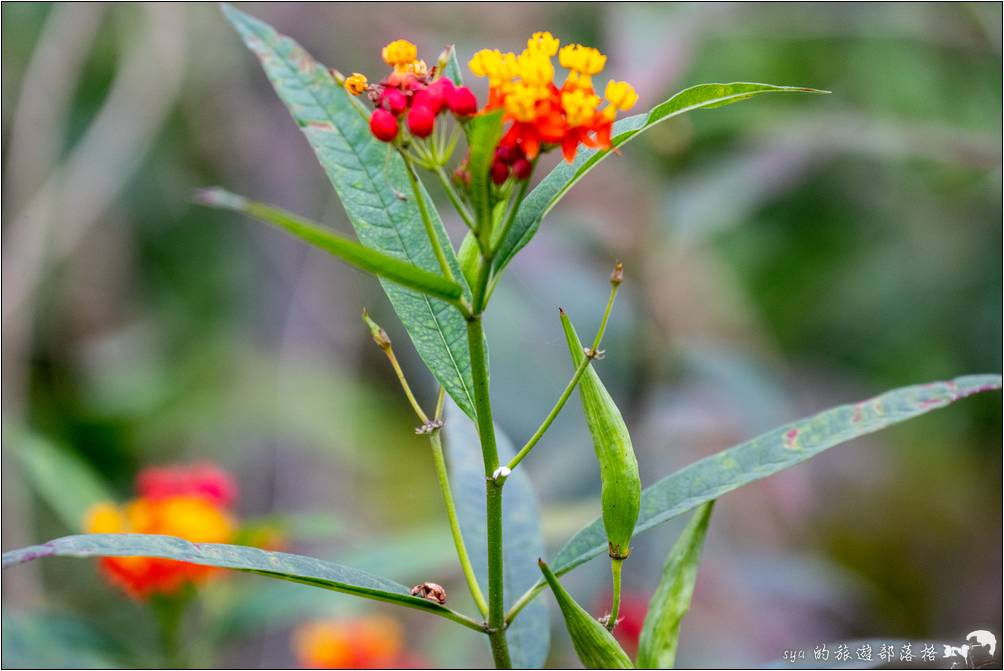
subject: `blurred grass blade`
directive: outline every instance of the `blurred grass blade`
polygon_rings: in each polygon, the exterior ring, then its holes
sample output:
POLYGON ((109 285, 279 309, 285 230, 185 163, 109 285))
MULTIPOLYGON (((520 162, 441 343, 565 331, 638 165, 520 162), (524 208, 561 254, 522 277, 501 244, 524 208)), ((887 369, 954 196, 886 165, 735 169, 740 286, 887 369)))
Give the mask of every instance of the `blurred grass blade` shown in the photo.
POLYGON ((674 667, 681 621, 689 609, 697 576, 700 558, 714 502, 712 501, 702 505, 694 514, 672 548, 667 558, 659 585, 650 602, 639 641, 637 663, 639 667, 666 669, 674 667))
POLYGON ((120 642, 99 629, 93 621, 58 611, 23 610, 12 607, 5 609, 2 616, 2 664, 4 669, 65 669, 104 669, 137 667, 144 663, 150 664, 152 660, 134 658, 120 642))
POLYGON ((563 587, 543 560, 538 560, 539 567, 551 589, 562 613, 567 630, 572 640, 574 649, 583 665, 588 669, 634 669, 630 659, 610 632, 575 601, 563 587))
POLYGON ((457 301, 464 291, 461 286, 441 276, 394 257, 369 248, 323 227, 280 209, 261 203, 248 200, 241 196, 216 188, 200 191, 196 201, 209 206, 241 212, 281 229, 311 245, 330 253, 356 268, 387 279, 401 285, 447 301, 457 301))
POLYGON ((32 489, 56 514, 69 530, 76 532, 82 531, 86 512, 94 504, 113 499, 106 484, 90 466, 69 450, 61 448, 39 435, 22 428, 5 432, 5 446, 13 449, 23 472, 32 489))
MULTIPOLYGON (((973 394, 1001 389, 1001 375, 971 375, 944 382, 929 383, 896 389, 868 400, 840 406, 780 427, 751 440, 700 460, 664 478, 642 491, 641 510, 635 530, 636 535, 738 488, 798 464, 832 447, 948 405, 973 394)), ((561 575, 608 550, 602 519, 596 519, 567 541, 552 562, 555 573, 561 575)), ((533 593, 539 593, 544 583, 538 583, 533 593)))
POLYGON ((271 552, 245 546, 208 543, 194 544, 176 537, 144 534, 90 534, 63 537, 46 543, 3 553, 2 562, 3 569, 40 558, 56 556, 82 558, 116 556, 141 556, 165 558, 203 565, 232 569, 310 585, 353 595, 431 612, 479 630, 480 625, 438 603, 411 595, 408 588, 393 581, 337 564, 310 557, 278 552, 271 552))
POLYGON ((782 92, 828 93, 815 89, 754 83, 713 83, 694 86, 681 91, 648 112, 623 119, 614 124, 610 150, 580 149, 573 163, 560 162, 526 197, 511 229, 501 244, 498 254, 495 281, 500 277, 504 268, 511 260, 534 236, 543 218, 570 188, 600 161, 638 134, 659 123, 692 110, 716 108, 749 99, 760 94, 782 92))
POLYGON ((497 144, 502 136, 502 108, 491 112, 477 115, 465 124, 464 128, 467 135, 469 151, 469 167, 471 178, 471 199, 476 221, 479 226, 490 226, 492 218, 491 185, 489 175, 497 144))
MULTIPOLYGON (((269 25, 225 4, 223 10, 248 47, 257 55, 270 82, 305 135, 335 189, 361 244, 437 274, 440 267, 423 225, 402 158, 371 135, 367 122, 354 106, 347 93, 336 84, 328 70, 291 39, 278 33, 269 25)), ((468 416, 474 417, 473 386, 464 317, 453 306, 381 279, 383 287, 425 364, 468 416)), ((455 277, 464 282, 452 246, 433 203, 425 189, 420 185, 435 232, 455 277)))
MULTIPOLYGON (((485 484, 483 458, 475 425, 461 414, 454 405, 447 403, 443 434, 458 517, 472 564, 482 589, 487 594, 487 552, 485 517, 485 484)), ((504 591, 507 608, 520 595, 535 584, 539 577, 535 562, 545 552, 536 495, 525 469, 516 469, 509 475, 504 489, 503 514, 504 591)), ((546 660, 550 645, 549 615, 546 601, 540 600, 528 607, 505 631, 514 668, 541 668, 546 660)), ((500 463, 507 463, 514 453, 512 444, 503 432, 495 427, 500 463)))

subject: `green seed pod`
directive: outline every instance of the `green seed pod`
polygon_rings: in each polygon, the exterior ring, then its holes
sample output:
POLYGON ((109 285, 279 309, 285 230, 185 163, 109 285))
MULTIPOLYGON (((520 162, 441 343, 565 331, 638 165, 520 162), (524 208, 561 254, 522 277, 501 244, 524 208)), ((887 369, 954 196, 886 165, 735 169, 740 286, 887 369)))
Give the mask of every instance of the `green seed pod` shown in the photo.
MULTIPOLYGON (((593 438, 595 453, 600 466, 602 515, 607 536, 610 557, 616 560, 626 558, 630 552, 630 542, 639 513, 641 485, 638 466, 628 431, 621 414, 594 369, 590 365, 585 371, 578 385, 587 423, 593 438)), ((566 314, 561 310, 561 319, 573 363, 579 366, 587 354, 566 314)))
POLYGON ((557 601, 578 657, 585 667, 591 669, 630 669, 634 668, 629 657, 609 631, 578 604, 563 587, 550 569, 542 560, 538 560, 538 564, 557 601))

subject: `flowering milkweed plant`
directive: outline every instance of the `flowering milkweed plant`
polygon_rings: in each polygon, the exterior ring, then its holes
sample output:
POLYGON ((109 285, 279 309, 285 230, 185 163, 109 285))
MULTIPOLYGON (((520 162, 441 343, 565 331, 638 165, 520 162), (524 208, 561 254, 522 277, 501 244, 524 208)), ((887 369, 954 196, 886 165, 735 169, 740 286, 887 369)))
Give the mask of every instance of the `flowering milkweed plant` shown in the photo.
MULTIPOLYGON (((688 609, 713 503, 721 495, 801 462, 833 446, 946 405, 971 394, 1001 388, 1000 375, 977 375, 903 388, 793 422, 648 483, 640 475, 629 429, 602 381, 602 340, 620 284, 631 277, 619 263, 613 265, 605 311, 596 334, 582 342, 568 313, 559 314, 569 353, 569 381, 534 433, 516 450, 494 423, 484 319, 495 288, 516 254, 533 239, 544 217, 583 176, 641 132, 680 114, 742 102, 767 93, 824 92, 808 88, 751 83, 707 84, 690 87, 643 113, 625 116, 639 101, 634 87, 626 81, 599 81, 608 58, 594 47, 562 43, 549 32, 534 33, 519 54, 484 48, 467 59, 469 73, 488 82, 488 97, 481 101, 464 83, 464 72, 452 47, 426 62, 412 43, 401 38, 381 50, 388 69, 380 79, 325 68, 292 40, 256 19, 228 6, 223 10, 253 53, 309 142, 341 200, 358 241, 288 212, 215 188, 199 194, 202 204, 238 211, 264 221, 379 278, 396 313, 440 390, 435 408, 423 407, 411 390, 386 332, 363 311, 363 321, 392 367, 418 420, 417 434, 427 441, 461 571, 474 606, 463 613, 435 579, 414 586, 320 559, 232 544, 233 523, 226 509, 233 494, 225 480, 199 477, 153 472, 140 483, 140 498, 123 508, 107 505, 91 511, 87 533, 3 554, 4 567, 47 556, 101 557, 107 574, 137 597, 201 581, 218 568, 237 569, 415 609, 446 619, 485 637, 497 667, 541 667, 550 648, 549 612, 541 591, 551 591, 579 659, 590 668, 672 667, 681 621, 688 609), (599 516, 551 555, 545 554, 534 493, 524 464, 575 391, 583 405, 601 481, 599 516), (668 557, 630 656, 613 635, 619 621, 622 571, 630 569, 631 538, 692 510, 693 515, 668 557), (609 559, 612 600, 602 613, 588 613, 563 586, 560 576, 601 555, 609 559), (424 181, 444 194, 468 229, 460 245, 452 244, 424 181), (560 153, 557 167, 540 176, 540 157, 560 153)), ((347 642, 359 637, 346 625, 324 622, 299 633, 297 654, 314 666, 354 664, 347 642)))

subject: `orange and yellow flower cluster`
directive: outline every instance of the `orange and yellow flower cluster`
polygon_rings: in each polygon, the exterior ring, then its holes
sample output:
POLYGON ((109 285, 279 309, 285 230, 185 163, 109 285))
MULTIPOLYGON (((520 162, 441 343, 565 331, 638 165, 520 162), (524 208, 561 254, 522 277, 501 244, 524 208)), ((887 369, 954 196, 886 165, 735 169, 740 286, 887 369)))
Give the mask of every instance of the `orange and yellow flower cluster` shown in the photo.
MULTIPOLYGON (((541 151, 560 146, 566 160, 572 162, 580 144, 594 148, 609 148, 612 125, 618 111, 626 111, 633 107, 639 96, 628 82, 610 80, 606 86, 602 100, 593 89, 592 77, 603 71, 607 57, 594 48, 573 44, 560 47, 560 41, 547 32, 537 32, 529 38, 526 48, 519 54, 484 49, 476 53, 468 65, 474 74, 489 79, 489 100, 485 109, 504 108, 504 119, 511 122, 498 148, 532 161, 541 151), (556 74, 553 59, 557 54, 559 65, 569 71, 560 89, 554 82, 556 74)), ((498 157, 497 163, 506 163, 506 157, 498 157)))
POLYGON ((422 666, 408 656, 404 647, 404 637, 400 625, 394 620, 380 615, 362 618, 322 620, 305 624, 294 632, 292 647, 301 666, 308 668, 405 668, 422 666))
MULTIPOLYGON (((235 525, 230 509, 236 498, 237 487, 231 475, 211 464, 196 464, 188 466, 149 468, 142 471, 137 478, 138 497, 121 506, 108 502, 94 505, 86 514, 85 531, 89 533, 136 533, 169 535, 200 543, 226 543, 234 539, 235 525)), ((155 594, 171 594, 185 584, 199 582, 213 574, 218 569, 173 560, 149 557, 107 557, 101 559, 101 567, 110 580, 135 598, 143 599, 155 594)))

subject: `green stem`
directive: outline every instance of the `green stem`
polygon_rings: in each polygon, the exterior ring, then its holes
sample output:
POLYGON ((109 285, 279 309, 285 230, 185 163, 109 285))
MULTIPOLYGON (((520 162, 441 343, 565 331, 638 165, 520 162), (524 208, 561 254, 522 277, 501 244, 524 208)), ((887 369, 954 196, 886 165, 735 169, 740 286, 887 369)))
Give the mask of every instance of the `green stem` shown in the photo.
POLYGON ((488 368, 483 327, 480 314, 476 314, 467 320, 467 329, 468 343, 471 357, 474 398, 477 424, 483 457, 485 475, 490 478, 499 465, 492 416, 491 404, 489 395, 488 368))
POLYGON ((488 607, 478 582, 469 558, 459 523, 449 480, 439 432, 435 431, 430 437, 435 467, 439 484, 446 508, 451 531, 458 559, 460 563, 472 597, 483 618, 488 616, 488 607))
POLYGON ((483 255, 475 282, 472 288, 472 311, 476 314, 480 314, 484 309, 487 302, 487 287, 491 273, 492 261, 483 255))
POLYGON ((449 200, 468 227, 473 230, 476 227, 473 218, 455 190, 452 185, 442 166, 437 166, 436 173, 446 193, 449 200))
POLYGON ((426 204, 424 195, 421 191, 417 175, 410 157, 404 152, 400 152, 406 165, 406 171, 408 175, 424 227, 444 276, 451 281, 455 281, 452 271, 448 263, 440 241, 433 226, 426 204))
POLYGON ((188 584, 179 595, 157 595, 151 599, 150 604, 157 621, 159 638, 162 650, 164 666, 168 668, 183 668, 185 663, 181 650, 180 640, 181 628, 186 607, 192 596, 193 589, 188 584))
POLYGON ((488 618, 490 643, 496 668, 511 668, 512 664, 505 635, 505 621, 503 567, 503 532, 502 497, 504 481, 497 482, 490 477, 486 477, 486 500, 489 586, 489 609, 488 618))
POLYGON ((620 285, 620 282, 611 282, 611 289, 606 307, 602 317, 600 326, 595 336, 589 353, 587 353, 587 358, 595 358, 599 352, 599 345, 605 332, 606 327, 611 313, 614 301, 620 285))
POLYGON ((571 379, 549 413, 536 431, 508 464, 510 470, 514 469, 530 452, 547 431, 560 412, 591 362, 597 355, 612 309, 619 286, 619 282, 611 284, 611 290, 601 323, 587 356, 578 364, 571 379))
POLYGON ((492 477, 499 465, 489 393, 489 379, 483 327, 480 314, 476 313, 467 320, 468 341, 471 358, 477 426, 482 449, 486 487, 486 514, 488 565, 488 628, 490 641, 496 666, 500 668, 509 668, 511 664, 508 648, 504 633, 503 541, 502 528, 502 482, 496 482, 492 477))
POLYGON ((613 585, 613 593, 611 611, 606 626, 609 631, 613 631, 616 625, 619 612, 621 597, 621 578, 623 559, 612 559, 611 566, 613 585))
POLYGON ((543 580, 540 580, 530 588, 514 602, 506 614, 505 621, 505 625, 508 627, 522 609, 526 607, 544 588, 546 584, 543 580))
POLYGON ((547 431, 560 412, 592 360, 588 357, 583 359, 577 367, 571 379, 547 416, 536 431, 508 464, 509 469, 513 470, 526 457, 547 431))
POLYGON ((384 350, 393 368, 408 401, 422 424, 425 425, 429 423, 428 417, 424 412, 411 390, 404 373, 388 341, 388 347, 384 350))

